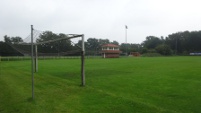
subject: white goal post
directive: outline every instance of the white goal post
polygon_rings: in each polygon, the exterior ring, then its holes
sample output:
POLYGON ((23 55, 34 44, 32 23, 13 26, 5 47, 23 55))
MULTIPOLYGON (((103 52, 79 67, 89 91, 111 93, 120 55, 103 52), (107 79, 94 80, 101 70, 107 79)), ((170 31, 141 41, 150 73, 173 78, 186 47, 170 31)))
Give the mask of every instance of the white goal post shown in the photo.
POLYGON ((32 69, 31 67, 32 72, 31 70, 32 76, 32 99, 34 99, 34 72, 38 72, 38 54, 37 45, 49 43, 53 42, 58 41, 66 40, 80 37, 82 38, 82 45, 81 47, 77 46, 81 49, 81 86, 85 86, 85 51, 84 38, 84 34, 66 34, 67 37, 56 39, 51 40, 42 42, 38 42, 34 43, 33 40, 33 25, 31 25, 31 43, 27 43, 24 45, 31 45, 31 61, 32 67, 31 65, 32 69), (35 52, 34 49, 34 45, 35 47, 35 52))

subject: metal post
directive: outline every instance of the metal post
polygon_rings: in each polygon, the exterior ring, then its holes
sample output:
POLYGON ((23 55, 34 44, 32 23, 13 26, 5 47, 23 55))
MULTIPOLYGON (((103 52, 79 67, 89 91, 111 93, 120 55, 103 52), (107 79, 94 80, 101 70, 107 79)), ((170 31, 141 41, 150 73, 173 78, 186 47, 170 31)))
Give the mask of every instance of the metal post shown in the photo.
POLYGON ((82 46, 81 59, 81 86, 85 86, 85 70, 84 66, 85 64, 85 60, 84 62, 85 58, 84 59, 85 55, 85 51, 84 40, 84 35, 82 35, 82 46))
POLYGON ((175 55, 177 55, 177 39, 176 37, 176 41, 175 50, 175 55))
POLYGON ((127 25, 125 28, 125 43, 127 43, 127 25))
POLYGON ((35 72, 38 72, 38 56, 37 45, 35 45, 35 72))
POLYGON ((1 69, 2 71, 1 66, 1 55, 0 58, 0 76, 1 74, 1 69))
POLYGON ((34 62, 33 49, 33 25, 31 25, 31 66, 32 68, 31 69, 32 73, 31 71, 32 75, 32 99, 34 99, 34 62))
POLYGON ((125 40, 126 52, 126 56, 128 53, 127 54, 128 50, 126 49, 128 49, 127 40, 127 28, 128 30, 127 25, 125 25, 125 40))

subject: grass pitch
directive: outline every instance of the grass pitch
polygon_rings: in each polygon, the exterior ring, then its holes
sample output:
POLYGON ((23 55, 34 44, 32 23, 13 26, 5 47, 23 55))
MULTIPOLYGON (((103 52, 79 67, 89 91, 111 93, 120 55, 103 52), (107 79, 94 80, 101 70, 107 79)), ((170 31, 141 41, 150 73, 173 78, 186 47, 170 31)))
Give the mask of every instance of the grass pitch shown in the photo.
POLYGON ((8 113, 12 112, 25 113, 58 113, 62 112, 67 113, 133 113, 137 112, 142 113, 197 113, 201 112, 201 69, 201 57, 158 57, 146 58, 143 57, 139 58, 130 58, 108 59, 86 59, 86 87, 80 87, 81 82, 80 75, 80 59, 68 59, 46 60, 39 60, 39 72, 35 74, 35 100, 31 100, 31 61, 9 61, 0 62, 0 113, 8 113))

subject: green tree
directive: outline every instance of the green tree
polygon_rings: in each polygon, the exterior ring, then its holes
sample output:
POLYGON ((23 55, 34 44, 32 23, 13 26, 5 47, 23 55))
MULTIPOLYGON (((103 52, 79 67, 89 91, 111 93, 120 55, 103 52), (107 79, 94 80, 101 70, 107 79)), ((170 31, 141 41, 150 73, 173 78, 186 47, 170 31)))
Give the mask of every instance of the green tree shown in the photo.
POLYGON ((120 51, 121 49, 122 53, 126 54, 126 55, 130 53, 130 44, 128 43, 122 43, 120 46, 120 51))
POLYGON ((119 42, 118 42, 114 40, 115 41, 111 42, 112 44, 119 45, 119 42))
POLYGON ((91 38, 87 39, 87 50, 94 51, 98 48, 100 47, 100 43, 99 43, 98 39, 94 38, 91 38))
POLYGON ((11 43, 12 42, 10 36, 9 38, 6 34, 4 37, 4 42, 9 43, 11 43))
POLYGON ((4 42, 9 43, 16 43, 14 44, 21 42, 23 42, 22 38, 18 36, 14 37, 11 37, 11 38, 6 35, 4 37, 4 42))
POLYGON ((165 44, 160 44, 162 45, 159 45, 155 48, 157 52, 161 54, 162 55, 171 55, 172 54, 171 50, 169 46, 165 44))
POLYGON ((1 42, 1 48, 0 46, 1 50, 0 51, 2 56, 19 56, 23 55, 19 53, 20 52, 15 49, 14 48, 15 45, 20 42, 23 42, 22 38, 17 36, 18 37, 13 37, 11 38, 6 35, 4 37, 4 42, 1 42))
POLYGON ((147 39, 143 42, 143 46, 148 49, 153 49, 159 45, 162 44, 162 40, 157 37, 153 36, 149 36, 145 38, 147 39))
POLYGON ((15 44, 20 43, 18 42, 23 42, 22 38, 18 36, 14 37, 11 37, 11 42, 15 44))
POLYGON ((109 44, 110 43, 109 39, 99 39, 98 42, 99 42, 99 46, 101 46, 105 44, 109 44))
POLYGON ((189 52, 201 52, 201 45, 200 47, 201 41, 201 31, 195 31, 191 32, 189 37, 191 37, 186 40, 186 45, 185 50, 189 52))
POLYGON ((166 39, 166 44, 168 44, 173 51, 174 49, 174 53, 179 54, 187 53, 191 51, 197 51, 201 50, 200 46, 201 40, 201 35, 199 35, 201 32, 195 32, 197 31, 193 32, 185 31, 184 32, 180 32, 174 33, 170 35, 168 35, 168 37, 166 39))
MULTIPOLYGON (((64 52, 72 50, 73 47, 70 40, 59 40, 61 41, 57 41, 43 44, 39 45, 38 46, 38 51, 44 53, 57 53, 64 52)), ((62 38, 68 37, 64 34, 60 33, 61 34, 56 34, 50 31, 47 31, 43 33, 38 37, 40 38, 35 41, 38 42, 43 42, 57 39, 62 38)))
POLYGON ((141 49, 141 45, 139 44, 130 44, 129 52, 140 52, 141 49))
POLYGON ((19 56, 23 55, 21 54, 10 46, 11 45, 5 42, 1 42, 0 40, 0 56, 19 56))

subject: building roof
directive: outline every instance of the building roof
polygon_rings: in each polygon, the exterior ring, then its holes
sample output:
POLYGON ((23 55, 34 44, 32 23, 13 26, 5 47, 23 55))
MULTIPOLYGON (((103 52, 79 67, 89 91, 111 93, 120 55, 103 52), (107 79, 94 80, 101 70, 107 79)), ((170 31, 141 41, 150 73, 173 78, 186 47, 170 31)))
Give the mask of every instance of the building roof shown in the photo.
POLYGON ((106 45, 102 45, 102 47, 120 47, 118 45, 112 44, 104 44, 106 45))

